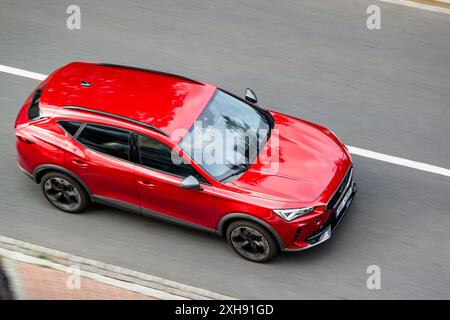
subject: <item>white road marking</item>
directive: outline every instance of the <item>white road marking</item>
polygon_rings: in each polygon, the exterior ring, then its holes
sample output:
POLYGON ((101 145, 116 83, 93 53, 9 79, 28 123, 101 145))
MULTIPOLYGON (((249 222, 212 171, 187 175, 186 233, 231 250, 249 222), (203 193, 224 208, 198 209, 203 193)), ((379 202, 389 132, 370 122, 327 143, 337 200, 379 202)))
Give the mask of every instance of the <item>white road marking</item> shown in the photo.
POLYGON ((357 155, 381 161, 403 166, 423 171, 450 177, 450 170, 437 166, 415 161, 410 160, 398 157, 376 152, 351 146, 346 146, 351 154, 357 155))
POLYGON ((450 14, 450 9, 435 6, 406 0, 380 0, 378 1, 389 3, 411 7, 430 11, 435 12, 447 14, 450 14))
POLYGON ((0 65, 0 71, 3 72, 20 76, 37 80, 44 80, 48 75, 32 72, 25 70, 7 66, 3 65, 0 65))
MULTIPOLYGON (((376 152, 352 146, 347 146, 351 154, 362 156, 368 158, 374 159, 385 162, 407 167, 427 172, 441 175, 445 176, 450 177, 450 170, 448 169, 428 164, 406 159, 381 153, 376 152)), ((11 67, 3 65, 0 65, 0 71, 21 76, 38 80, 44 80, 48 75, 36 73, 21 69, 11 67)), ((392 1, 390 0, 379 0, 382 1, 392 1)))

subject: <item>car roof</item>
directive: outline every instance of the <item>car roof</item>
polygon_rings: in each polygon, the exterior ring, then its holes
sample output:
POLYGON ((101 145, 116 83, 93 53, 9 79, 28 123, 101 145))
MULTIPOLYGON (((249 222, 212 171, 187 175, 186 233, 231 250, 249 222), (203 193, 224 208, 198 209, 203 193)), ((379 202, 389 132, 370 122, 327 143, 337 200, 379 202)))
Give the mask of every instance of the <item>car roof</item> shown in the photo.
POLYGON ((117 65, 74 62, 56 71, 47 80, 44 93, 41 98, 41 103, 58 107, 71 106, 76 106, 111 114, 141 122, 157 128, 171 136, 177 129, 189 130, 209 101, 216 90, 215 86, 176 75, 144 69, 117 65))

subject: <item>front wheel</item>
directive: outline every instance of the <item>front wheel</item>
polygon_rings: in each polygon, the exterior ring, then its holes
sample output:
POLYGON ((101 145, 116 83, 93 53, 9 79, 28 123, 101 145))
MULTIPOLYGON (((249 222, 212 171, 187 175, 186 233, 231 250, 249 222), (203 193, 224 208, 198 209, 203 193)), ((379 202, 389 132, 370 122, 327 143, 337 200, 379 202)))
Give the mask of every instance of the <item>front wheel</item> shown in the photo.
POLYGON ((226 234, 227 241, 236 252, 244 258, 253 262, 267 262, 274 258, 278 252, 278 246, 272 235, 264 228, 258 224, 250 221, 242 220, 232 222, 228 227, 226 234))

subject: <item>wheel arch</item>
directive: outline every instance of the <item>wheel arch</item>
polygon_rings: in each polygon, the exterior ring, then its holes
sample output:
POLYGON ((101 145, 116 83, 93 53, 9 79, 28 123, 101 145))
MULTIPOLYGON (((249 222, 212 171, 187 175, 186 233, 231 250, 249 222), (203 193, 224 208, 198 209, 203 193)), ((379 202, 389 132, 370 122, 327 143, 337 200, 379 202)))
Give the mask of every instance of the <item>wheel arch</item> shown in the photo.
POLYGON ((227 227, 234 221, 239 220, 246 220, 257 223, 262 227, 266 229, 274 238, 280 250, 283 251, 285 247, 282 239, 278 233, 271 225, 264 221, 258 218, 248 214, 242 213, 229 213, 222 217, 219 222, 217 229, 217 233, 223 237, 226 232, 227 227))
POLYGON ((80 177, 71 171, 63 167, 57 165, 49 164, 44 164, 46 165, 41 165, 36 168, 33 172, 33 176, 36 183, 38 184, 40 183, 42 178, 46 173, 51 172, 58 172, 63 173, 69 176, 78 182, 86 192, 90 200, 92 200, 92 194, 90 190, 87 186, 81 179, 80 177))

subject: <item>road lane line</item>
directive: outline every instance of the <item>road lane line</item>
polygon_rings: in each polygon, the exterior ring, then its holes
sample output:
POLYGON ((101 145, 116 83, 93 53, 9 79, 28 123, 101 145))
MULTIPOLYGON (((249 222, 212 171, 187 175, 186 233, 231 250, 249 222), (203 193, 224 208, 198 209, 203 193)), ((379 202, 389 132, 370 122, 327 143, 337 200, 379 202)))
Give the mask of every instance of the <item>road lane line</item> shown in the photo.
MULTIPOLYGON (((352 146, 347 146, 351 154, 357 155, 389 163, 407 167, 427 172, 441 175, 445 176, 450 177, 450 170, 448 169, 428 164, 406 159, 381 153, 376 152, 352 146)), ((16 75, 38 80, 44 80, 48 75, 36 73, 21 69, 11 67, 3 65, 0 65, 0 71, 16 75)))
POLYGON ((450 177, 450 170, 437 166, 415 161, 410 160, 398 157, 376 152, 351 146, 347 146, 348 150, 352 154, 377 160, 390 163, 407 167, 423 171, 450 177))
POLYGON ((430 11, 435 12, 447 14, 450 14, 450 9, 448 9, 431 5, 405 0, 378 0, 382 2, 389 3, 406 6, 430 11))
POLYGON ((32 72, 25 70, 7 66, 3 65, 0 64, 0 71, 3 72, 20 76, 37 80, 44 80, 48 75, 32 72))

